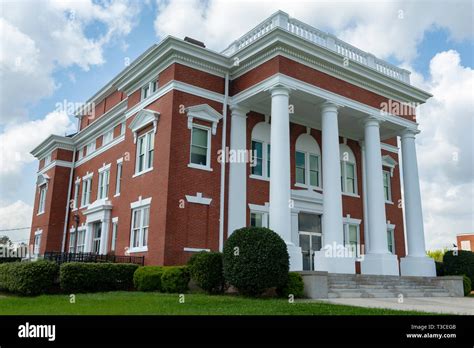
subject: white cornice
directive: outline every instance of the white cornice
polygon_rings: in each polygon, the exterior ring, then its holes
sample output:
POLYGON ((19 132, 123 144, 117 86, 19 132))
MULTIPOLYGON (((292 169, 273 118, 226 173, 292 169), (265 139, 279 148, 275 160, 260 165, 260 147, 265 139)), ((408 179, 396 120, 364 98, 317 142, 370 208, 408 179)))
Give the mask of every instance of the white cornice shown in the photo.
POLYGON ((60 160, 57 160, 53 161, 39 171, 38 170, 38 174, 43 174, 47 172, 49 170, 56 166, 61 167, 72 168, 72 163, 70 162, 60 160))
POLYGON ((348 107, 373 116, 382 121, 387 121, 391 123, 396 124, 405 128, 416 130, 418 125, 417 123, 389 113, 381 114, 379 109, 364 104, 318 87, 279 73, 239 93, 231 98, 231 105, 241 103, 250 97, 258 93, 267 91, 273 86, 280 85, 284 85, 290 88, 308 93, 336 103, 342 106, 348 107))
POLYGON ((55 135, 51 135, 47 138, 35 148, 31 152, 32 155, 37 158, 41 158, 43 157, 52 151, 56 149, 63 149, 73 151, 74 149, 74 142, 71 137, 67 137, 55 135))

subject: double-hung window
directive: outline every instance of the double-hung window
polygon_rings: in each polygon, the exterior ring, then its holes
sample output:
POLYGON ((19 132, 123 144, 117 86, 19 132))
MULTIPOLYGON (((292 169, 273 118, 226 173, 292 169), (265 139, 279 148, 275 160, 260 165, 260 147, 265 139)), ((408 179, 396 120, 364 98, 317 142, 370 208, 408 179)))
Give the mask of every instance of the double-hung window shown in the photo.
POLYGON ((80 182, 81 181, 77 181, 75 182, 74 191, 74 198, 72 203, 72 207, 73 209, 77 209, 79 205, 78 202, 79 198, 80 182))
POLYGON ((39 199, 38 210, 38 214, 40 214, 44 213, 45 209, 46 202, 47 188, 47 184, 44 184, 39 187, 39 199))
POLYGON ((193 125, 192 129, 191 138, 190 160, 190 164, 192 167, 205 168, 210 168, 210 129, 206 127, 197 125, 193 125))
POLYGON ((98 199, 106 199, 108 196, 110 177, 110 166, 106 167, 105 168, 105 169, 99 171, 99 178, 98 195, 98 199))
POLYGON ((149 225, 149 221, 150 205, 147 206, 140 207, 132 210, 132 219, 131 242, 131 248, 133 252, 134 248, 137 251, 146 251, 148 232, 149 225))
POLYGON ((391 175, 389 171, 383 171, 383 181, 384 191, 385 201, 388 202, 392 202, 391 191, 391 175))
POLYGON ((117 161, 117 172, 116 179, 115 196, 121 195, 120 194, 121 190, 122 176, 123 163, 123 159, 121 159, 117 161))
POLYGON ((86 230, 84 229, 80 229, 82 230, 78 230, 77 235, 77 248, 76 252, 79 253, 84 252, 85 248, 85 236, 86 230))
POLYGON ((355 164, 351 162, 342 160, 341 163, 341 186, 342 192, 352 194, 356 194, 356 183, 355 168, 355 164))
POLYGON ((357 224, 353 224, 349 223, 345 225, 345 230, 344 239, 345 243, 344 243, 346 247, 350 248, 350 249, 354 256, 358 257, 360 256, 359 249, 359 225, 357 224))
POLYGON ((81 206, 86 206, 90 204, 91 193, 92 187, 92 177, 89 177, 83 180, 82 193, 82 197, 81 206))
POLYGON ((387 246, 390 253, 395 254, 395 248, 394 229, 394 225, 388 225, 387 228, 387 246))
POLYGON ((158 90, 158 81, 156 80, 154 80, 147 83, 142 87, 141 92, 141 100, 143 100, 149 97, 158 90))
POLYGON ((137 174, 153 169, 154 142, 154 134, 153 130, 152 130, 138 137, 137 144, 136 172, 137 174))
POLYGON ((251 147, 252 145, 252 150, 251 157, 252 155, 251 174, 259 177, 270 178, 270 157, 271 145, 262 141, 256 140, 252 140, 251 147))
POLYGON ((320 181, 319 156, 313 154, 300 151, 296 151, 295 158, 295 162, 296 170, 295 168, 296 183, 302 185, 316 187, 320 187, 320 181))
POLYGON ((111 142, 112 142, 114 135, 114 130, 112 129, 108 131, 103 135, 103 140, 102 145, 105 145, 111 142))
POLYGON ((41 243, 42 230, 38 230, 35 232, 34 243, 34 253, 35 255, 39 255, 41 243))
POLYGON ((91 154, 91 153, 95 151, 96 146, 96 142, 95 140, 91 142, 87 145, 86 150, 86 154, 87 156, 91 154))

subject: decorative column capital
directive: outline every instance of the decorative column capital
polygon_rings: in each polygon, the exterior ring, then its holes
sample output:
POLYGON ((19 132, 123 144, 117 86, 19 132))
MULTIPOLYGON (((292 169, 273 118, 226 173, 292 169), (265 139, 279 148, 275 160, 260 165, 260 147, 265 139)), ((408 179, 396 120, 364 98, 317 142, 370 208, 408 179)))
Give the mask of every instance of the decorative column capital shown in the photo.
POLYGON ((380 124, 382 121, 376 117, 371 115, 367 116, 369 117, 363 119, 362 122, 365 128, 366 127, 375 127, 379 128, 380 124))
POLYGON ((230 105, 231 115, 232 117, 236 116, 237 117, 241 117, 246 118, 247 116, 247 114, 250 110, 241 106, 242 105, 230 105))
POLYGON ((291 92, 291 88, 282 84, 277 84, 277 85, 270 87, 268 90, 271 94, 272 97, 280 95, 283 96, 289 96, 290 92, 291 92))
POLYGON ((319 105, 321 112, 329 111, 336 112, 337 112, 339 108, 342 108, 343 106, 332 101, 328 100, 327 100, 323 102, 319 105))
POLYGON ((403 130, 400 136, 401 136, 401 139, 406 139, 410 138, 415 139, 415 136, 421 131, 407 128, 403 130))

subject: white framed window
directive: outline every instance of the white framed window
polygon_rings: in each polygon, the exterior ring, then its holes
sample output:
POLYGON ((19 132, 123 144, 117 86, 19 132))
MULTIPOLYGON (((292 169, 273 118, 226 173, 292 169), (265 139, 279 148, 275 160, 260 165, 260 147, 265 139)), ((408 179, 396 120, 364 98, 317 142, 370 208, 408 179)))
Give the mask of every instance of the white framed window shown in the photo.
POLYGON ((75 246, 76 232, 73 230, 70 231, 69 248, 69 253, 75 253, 75 246))
POLYGON ((396 250, 395 249, 395 240, 394 235, 395 225, 388 223, 387 226, 387 243, 388 249, 390 253, 395 254, 396 250))
POLYGON ((209 127, 193 124, 191 131, 190 159, 190 167, 210 169, 211 133, 209 127))
POLYGON ((250 175, 252 178, 268 180, 270 177, 271 152, 270 133, 270 124, 265 122, 261 122, 256 124, 252 130, 251 141, 251 160, 250 175))
POLYGON ((41 244, 42 230, 37 229, 39 230, 35 231, 34 242, 34 249, 33 251, 35 255, 39 255, 40 251, 41 244))
POLYGON ((120 135, 121 135, 125 134, 126 126, 126 122, 122 122, 121 124, 120 135))
POLYGON ((87 156, 91 154, 91 153, 95 151, 96 146, 96 142, 95 140, 91 142, 87 145, 86 150, 86 154, 87 156))
POLYGON ((114 137, 114 130, 112 129, 103 134, 103 139, 102 146, 103 146, 111 142, 113 142, 112 141, 114 137))
POLYGON ((92 252, 98 254, 100 254, 101 248, 101 243, 102 227, 102 223, 100 222, 96 222, 93 224, 92 231, 93 235, 92 242, 92 252))
POLYGON ((46 200, 47 192, 47 184, 44 184, 39 187, 39 197, 38 210, 37 214, 43 214, 45 211, 46 200))
POLYGON ((116 247, 117 236, 118 230, 118 217, 112 219, 112 232, 111 247, 111 251, 115 251, 116 247))
POLYGON ((147 205, 132 209, 132 219, 130 247, 131 251, 147 251, 147 242, 149 223, 149 219, 150 207, 151 206, 147 205))
POLYGON ((343 228, 344 246, 350 249, 355 257, 359 258, 363 252, 361 244, 360 235, 360 227, 361 219, 352 218, 348 215, 343 218, 343 228))
POLYGON ((353 195, 357 195, 357 185, 356 162, 355 157, 351 149, 345 144, 340 144, 340 152, 341 174, 341 189, 344 194, 353 195))
POLYGON ((99 170, 99 174, 98 193, 98 199, 104 199, 108 198, 109 187, 110 179, 110 165, 104 167, 104 169, 99 170))
POLYGON ((268 227, 268 213, 260 212, 251 212, 250 215, 250 226, 253 227, 268 227))
POLYGON ((52 158, 52 154, 50 153, 44 157, 44 165, 42 166, 46 166, 51 163, 52 158))
POLYGON ((84 156, 84 147, 81 147, 78 152, 78 161, 82 159, 84 156))
POLYGON ((295 163, 295 186, 306 187, 321 188, 321 152, 318 144, 314 138, 310 134, 306 133, 299 136, 296 142, 295 163))
POLYGON ((158 81, 156 80, 152 80, 144 85, 141 89, 141 100, 143 100, 149 97, 157 91, 158 87, 158 81))
POLYGON ((383 179, 384 193, 385 201, 388 203, 392 203, 391 186, 391 173, 388 171, 383 170, 383 179))
POLYGON ((76 181, 75 183, 74 190, 73 209, 77 209, 79 205, 79 195, 80 185, 80 181, 76 181))
POLYGON ((154 134, 153 130, 152 130, 138 137, 137 142, 136 167, 136 174, 138 174, 153 169, 154 142, 154 134))
POLYGON ((81 206, 83 207, 89 205, 90 203, 92 188, 92 176, 87 177, 83 178, 82 193, 81 206))
POLYGON ((117 170, 116 181, 115 192, 115 196, 119 196, 121 191, 122 174, 123 166, 123 158, 122 158, 117 161, 117 170))
POLYGON ((77 253, 81 253, 84 252, 85 248, 85 240, 86 230, 84 229, 78 229, 77 244, 77 253))

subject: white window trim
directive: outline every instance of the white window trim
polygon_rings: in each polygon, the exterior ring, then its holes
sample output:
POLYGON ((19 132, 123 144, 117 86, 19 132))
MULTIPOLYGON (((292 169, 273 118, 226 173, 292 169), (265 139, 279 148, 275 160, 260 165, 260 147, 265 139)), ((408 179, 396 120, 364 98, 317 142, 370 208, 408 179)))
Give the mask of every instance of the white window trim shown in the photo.
MULTIPOLYGON (((391 224, 390 221, 387 221, 387 232, 390 231, 391 231, 392 243, 394 251, 392 254, 396 254, 395 234, 395 229, 396 225, 395 224, 391 224)), ((388 246, 387 244, 387 248, 388 250, 388 246)), ((389 251, 390 253, 390 250, 389 251)))
POLYGON ((142 196, 139 196, 138 200, 134 202, 130 203, 130 208, 133 209, 139 208, 142 207, 149 205, 151 205, 152 197, 150 197, 143 199, 142 196))
MULTIPOLYGON (((347 216, 343 218, 344 241, 347 241, 349 236, 349 227, 350 225, 358 227, 357 228, 357 245, 360 249, 361 245, 360 240, 361 238, 360 233, 361 233, 360 229, 361 219, 357 219, 353 218, 352 219, 350 215, 347 215, 347 216)), ((356 251, 361 253, 358 257, 359 259, 364 251, 365 252, 364 250, 356 251)))
POLYGON ((189 247, 185 247, 184 246, 183 251, 188 252, 208 252, 212 251, 210 249, 202 248, 195 248, 189 247))
POLYGON ((107 130, 102 136, 102 146, 104 146, 110 143, 114 140, 114 128, 107 130))
POLYGON ((52 156, 51 152, 49 153, 45 156, 43 158, 44 162, 43 167, 45 167, 51 163, 52 161, 52 156))
POLYGON ((92 184, 93 175, 94 173, 92 172, 82 177, 83 184, 82 187, 81 204, 80 208, 84 208, 90 205, 91 204, 92 184), (88 187, 90 192, 88 198, 88 202, 85 202, 84 197, 84 196, 88 194, 85 192, 88 187), (90 181, 89 182, 89 183, 86 182, 90 181))
POLYGON ((142 85, 142 86, 140 89, 140 100, 142 101, 149 98, 158 91, 158 80, 157 78, 153 78, 153 79, 149 81, 142 85), (144 94, 144 90, 147 86, 149 91, 148 96, 145 97, 144 94), (153 83, 156 83, 155 88, 155 90, 152 89, 153 85, 153 83))
POLYGON ((104 164, 98 171, 99 175, 98 184, 97 200, 103 200, 108 198, 110 187, 110 172, 111 164, 109 163, 108 165, 104 164), (105 174, 106 176, 107 174, 107 182, 105 186, 102 181, 105 174), (102 192, 104 190, 107 192, 102 192), (102 183, 102 188, 101 186, 102 183))
POLYGON ((319 154, 296 149, 295 152, 295 187, 305 188, 309 188, 318 190, 322 190, 321 179, 322 175, 320 174, 322 173, 321 166, 321 155, 319 154), (309 184, 304 184, 296 182, 296 152, 299 152, 304 154, 305 158, 305 181, 309 184), (318 177, 319 181, 317 186, 313 185, 310 185, 310 155, 316 156, 318 159, 318 177))
POLYGON ((41 249, 42 238, 42 234, 43 230, 41 229, 37 229, 35 232, 34 237, 35 235, 33 248, 33 254, 35 255, 39 255, 40 247, 41 249), (38 235, 40 236, 38 245, 36 245, 36 238, 38 235))
POLYGON ((80 194, 80 185, 81 181, 78 177, 78 180, 76 180, 74 186, 74 190, 73 207, 72 211, 74 211, 78 209, 79 205, 78 203, 80 194))
POLYGON ((192 124, 190 137, 191 136, 189 152, 189 161, 188 166, 189 168, 200 169, 210 171, 212 171, 211 164, 211 129, 210 127, 198 124, 192 124), (196 128, 201 129, 207 131, 207 151, 206 155, 207 163, 206 165, 202 165, 194 163, 191 162, 192 148, 193 144, 192 143, 192 139, 193 129, 196 128))
POLYGON ((210 205, 212 201, 212 198, 207 198, 203 197, 201 192, 197 192, 195 196, 187 195, 185 195, 187 201, 191 203, 201 204, 206 205, 210 205))
MULTIPOLYGON (((388 204, 393 204, 392 195, 392 189, 391 180, 392 176, 390 171, 384 170, 383 169, 383 174, 387 173, 388 175, 388 191, 389 195, 388 199, 385 199, 385 203, 388 204)), ((385 186, 384 185, 384 190, 385 190, 385 186)), ((384 191, 384 196, 385 194, 385 192, 384 191)))
POLYGON ((111 221, 112 223, 112 231, 111 242, 111 246, 110 250, 113 251, 117 250, 116 249, 116 242, 118 230, 118 224, 119 218, 117 217, 113 217, 111 221))
POLYGON ((86 146, 86 156, 88 156, 95 152, 96 148, 96 139, 92 140, 94 141, 89 142, 86 146))
POLYGON ((119 197, 121 192, 122 187, 123 169, 123 157, 119 158, 116 162, 117 164, 117 170, 115 188, 115 192, 114 197, 119 197), (120 167, 120 171, 119 169, 120 167))
POLYGON ((45 183, 39 186, 39 196, 38 207, 37 216, 44 214, 46 209, 46 202, 48 187, 48 183, 45 183), (43 194, 44 191, 44 196, 43 194))
POLYGON ((345 164, 342 167, 341 175, 343 179, 342 192, 343 196, 344 195, 355 197, 360 197, 358 193, 358 185, 357 170, 357 166, 355 162, 354 161, 346 160, 341 159, 340 162, 345 164), (354 192, 348 192, 347 189, 347 182, 346 163, 352 164, 354 167, 354 192))
POLYGON ((268 174, 268 161, 270 157, 270 155, 268 152, 268 146, 271 146, 271 143, 263 140, 255 139, 257 138, 252 138, 251 141, 251 145, 252 147, 252 142, 258 142, 262 144, 262 175, 253 174, 252 171, 252 166, 250 169, 250 178, 268 181, 270 180, 270 178, 268 174))
MULTIPOLYGON (((134 211, 141 210, 140 217, 140 226, 139 230, 140 236, 140 241, 142 238, 143 228, 144 214, 144 210, 148 207, 148 220, 149 222, 147 228, 148 228, 148 236, 149 234, 150 227, 151 205, 151 198, 146 199, 138 201, 140 205, 136 206, 132 208, 132 216, 130 230, 130 245, 128 251, 130 253, 144 252, 148 251, 148 239, 147 241, 147 245, 143 246, 133 247, 132 245, 133 241, 134 219, 134 211), (143 202, 148 202, 149 200, 150 204, 146 204, 143 202)), ((136 203, 138 202, 133 202, 136 203)))
MULTIPOLYGON (((150 139, 155 136, 155 130, 153 129, 148 131, 137 137, 136 145, 135 168, 135 174, 131 177, 133 178, 140 175, 144 174, 152 170, 153 170, 153 164, 152 162, 151 167, 146 167, 149 161, 149 154, 150 150, 149 145, 149 139, 150 139), (140 171, 138 171, 139 165, 139 142, 141 138, 145 138, 145 146, 144 163, 144 167, 145 168, 140 171), (148 135, 151 134, 150 138, 148 135)), ((155 146, 153 146, 153 152, 155 152, 155 146)))
POLYGON ((248 205, 249 211, 250 209, 250 214, 254 213, 257 214, 261 214, 263 215, 262 220, 262 226, 268 228, 269 226, 269 205, 267 202, 264 206, 249 203, 248 205))

